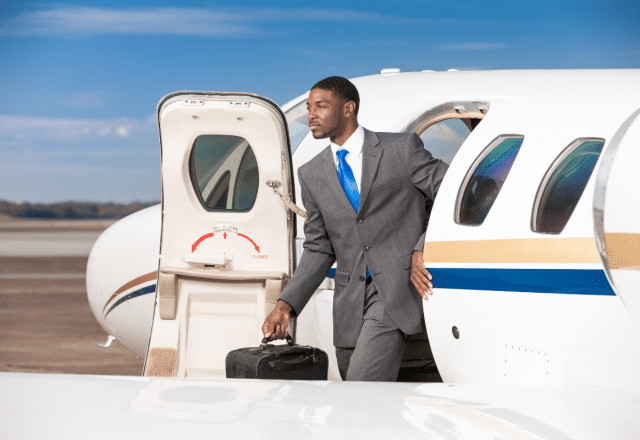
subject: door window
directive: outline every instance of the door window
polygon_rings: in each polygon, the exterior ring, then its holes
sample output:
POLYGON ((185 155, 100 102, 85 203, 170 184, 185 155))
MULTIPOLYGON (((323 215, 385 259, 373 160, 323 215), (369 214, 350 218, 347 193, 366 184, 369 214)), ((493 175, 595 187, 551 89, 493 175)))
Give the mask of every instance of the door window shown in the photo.
POLYGON ((235 210, 245 211, 250 209, 255 201, 259 183, 257 162, 254 154, 251 148, 247 147, 244 153, 237 172, 232 209, 235 210))
POLYGON ((211 191, 206 200, 206 206, 210 208, 224 210, 227 206, 228 197, 230 182, 230 172, 226 170, 215 186, 213 191, 211 191))
POLYGON ((190 168, 192 183, 196 193, 203 207, 209 211, 250 211, 256 199, 259 185, 259 175, 257 162, 252 148, 244 138, 230 135, 199 135, 194 143, 190 159, 190 168))

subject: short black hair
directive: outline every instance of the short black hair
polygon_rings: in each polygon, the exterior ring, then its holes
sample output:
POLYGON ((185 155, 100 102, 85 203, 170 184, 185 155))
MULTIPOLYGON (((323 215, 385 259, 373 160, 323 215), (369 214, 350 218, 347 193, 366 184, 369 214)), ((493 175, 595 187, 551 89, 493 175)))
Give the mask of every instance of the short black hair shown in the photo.
POLYGON ((360 103, 360 99, 358 91, 354 84, 346 78, 338 76, 333 76, 324 79, 316 83, 310 90, 317 89, 328 90, 332 91, 347 101, 355 101, 355 113, 357 116, 360 103))

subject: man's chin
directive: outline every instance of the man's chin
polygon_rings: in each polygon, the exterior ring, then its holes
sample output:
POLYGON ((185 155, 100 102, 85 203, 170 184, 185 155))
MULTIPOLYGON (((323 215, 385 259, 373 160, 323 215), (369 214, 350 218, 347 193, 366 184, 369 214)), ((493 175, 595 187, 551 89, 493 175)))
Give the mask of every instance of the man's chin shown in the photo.
POLYGON ((312 136, 316 139, 323 139, 328 137, 328 134, 327 134, 323 132, 317 132, 311 131, 312 136))

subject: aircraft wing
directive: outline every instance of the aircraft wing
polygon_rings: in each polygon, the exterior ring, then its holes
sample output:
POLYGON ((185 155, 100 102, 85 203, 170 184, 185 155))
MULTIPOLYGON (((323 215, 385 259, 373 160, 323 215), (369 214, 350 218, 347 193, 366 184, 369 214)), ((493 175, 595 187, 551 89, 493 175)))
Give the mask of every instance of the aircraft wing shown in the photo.
POLYGON ((156 440, 182 438, 299 439, 460 439, 628 439, 640 437, 640 395, 593 386, 579 385, 548 386, 542 389, 521 389, 487 385, 297 381, 183 379, 104 376, 50 375, 23 373, 0 373, 0 430, 2 438, 19 439, 62 438, 66 440, 152 438, 156 440))

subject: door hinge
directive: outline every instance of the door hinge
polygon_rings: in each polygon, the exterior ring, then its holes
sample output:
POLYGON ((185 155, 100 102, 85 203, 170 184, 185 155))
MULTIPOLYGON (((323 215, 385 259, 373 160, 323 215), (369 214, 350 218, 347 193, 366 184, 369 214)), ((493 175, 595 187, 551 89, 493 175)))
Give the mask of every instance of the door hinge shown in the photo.
POLYGON ((249 106, 249 102, 243 101, 229 101, 229 107, 234 108, 248 108, 249 106))

